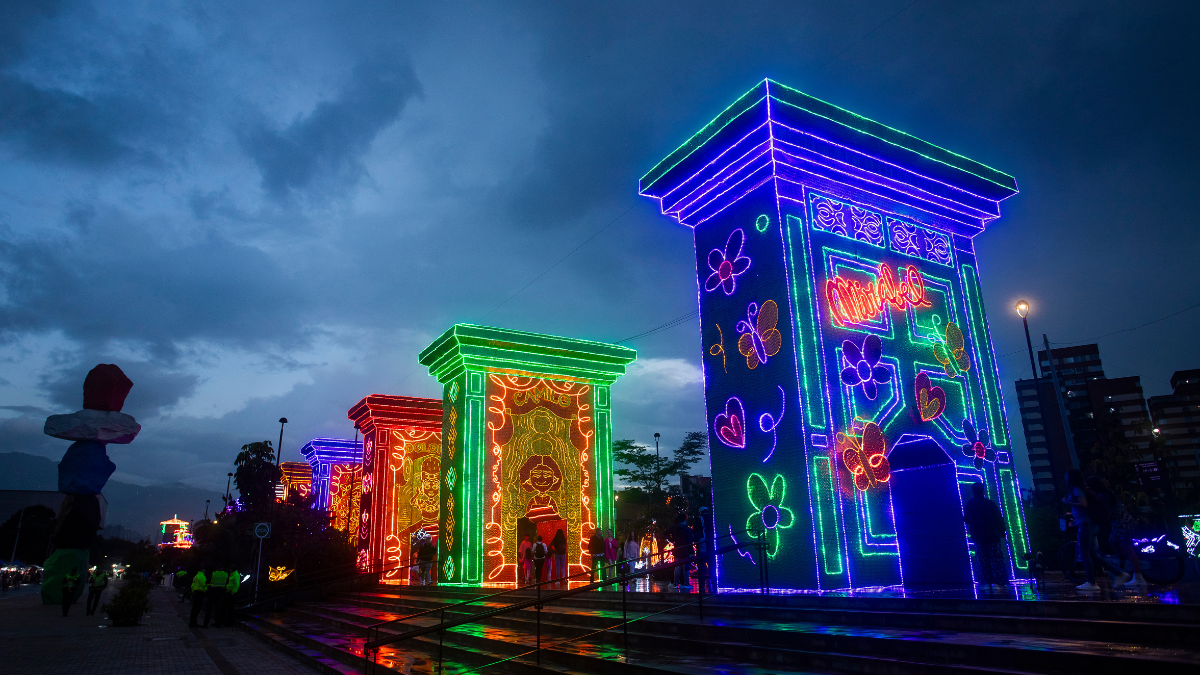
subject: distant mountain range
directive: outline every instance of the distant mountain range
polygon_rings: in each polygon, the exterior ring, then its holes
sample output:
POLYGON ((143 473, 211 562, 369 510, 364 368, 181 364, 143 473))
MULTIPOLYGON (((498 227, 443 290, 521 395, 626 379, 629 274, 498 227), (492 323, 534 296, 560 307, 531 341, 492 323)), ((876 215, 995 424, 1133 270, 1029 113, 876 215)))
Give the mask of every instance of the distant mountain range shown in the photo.
MULTIPOLYGON (((211 500, 210 514, 223 507, 220 494, 178 483, 143 486, 109 480, 103 493, 109 504, 106 527, 121 526, 127 531, 120 536, 129 537, 130 532, 153 538, 159 530, 159 523, 178 514, 180 518, 191 521, 200 519, 204 514, 205 500, 211 500)), ((0 490, 57 490, 57 462, 43 457, 14 452, 0 454, 0 490)), ((1 520, 8 515, 0 515, 1 520)))

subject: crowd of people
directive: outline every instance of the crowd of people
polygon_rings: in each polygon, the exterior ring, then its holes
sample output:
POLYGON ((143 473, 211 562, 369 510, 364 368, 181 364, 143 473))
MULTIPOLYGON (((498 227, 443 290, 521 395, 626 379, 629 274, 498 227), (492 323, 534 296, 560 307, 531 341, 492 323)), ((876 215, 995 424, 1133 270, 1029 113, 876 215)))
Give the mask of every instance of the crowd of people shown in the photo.
POLYGON ((0 570, 0 592, 7 593, 10 588, 15 588, 25 584, 41 584, 42 570, 39 568, 30 566, 22 569, 7 569, 0 570))
MULTIPOLYGON (((669 588, 691 592, 695 580, 707 592, 716 592, 708 555, 715 546, 709 529, 708 508, 702 508, 690 518, 685 511, 678 513, 669 527, 662 527, 655 521, 640 535, 632 531, 627 532, 623 541, 611 530, 596 529, 585 545, 591 563, 587 570, 587 581, 591 583, 613 580, 644 570, 649 576, 651 567, 695 557, 692 563, 665 570, 658 570, 651 576, 652 580, 666 583, 669 588)), ((569 580, 582 582, 584 571, 571 574, 566 533, 559 527, 548 543, 542 535, 527 535, 517 546, 519 583, 526 586, 547 581, 550 588, 565 588, 569 580)))
POLYGON ((189 627, 201 627, 208 628, 212 622, 213 627, 234 626, 234 599, 240 587, 241 575, 234 566, 230 565, 223 568, 210 564, 189 574, 175 574, 174 584, 183 588, 182 599, 191 601, 189 627), (203 624, 197 623, 202 611, 204 615, 203 624))

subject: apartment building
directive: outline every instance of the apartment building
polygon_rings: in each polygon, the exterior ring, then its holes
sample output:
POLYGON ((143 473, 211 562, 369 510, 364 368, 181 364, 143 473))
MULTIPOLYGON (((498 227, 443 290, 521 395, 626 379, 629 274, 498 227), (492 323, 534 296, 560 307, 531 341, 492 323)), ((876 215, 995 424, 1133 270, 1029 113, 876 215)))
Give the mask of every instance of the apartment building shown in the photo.
POLYGON ((1172 394, 1149 398, 1149 409, 1159 441, 1166 454, 1166 461, 1170 474, 1177 490, 1200 486, 1200 369, 1175 371, 1171 379, 1172 394))

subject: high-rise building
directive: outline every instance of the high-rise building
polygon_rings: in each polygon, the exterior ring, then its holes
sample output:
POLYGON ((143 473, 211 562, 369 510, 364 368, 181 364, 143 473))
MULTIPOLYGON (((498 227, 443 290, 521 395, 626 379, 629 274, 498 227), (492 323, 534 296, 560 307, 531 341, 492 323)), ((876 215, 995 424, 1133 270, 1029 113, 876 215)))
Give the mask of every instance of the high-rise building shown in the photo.
MULTIPOLYGON (((1044 350, 1039 350, 1040 391, 1035 387, 1033 379, 1017 380, 1016 385, 1022 422, 1027 445, 1035 495, 1053 495, 1062 488, 1064 475, 1068 469, 1078 465, 1078 459, 1069 450, 1051 379, 1049 358, 1044 350)), ((1052 349, 1055 368, 1076 452, 1090 448, 1095 442, 1094 413, 1088 391, 1088 381, 1105 377, 1097 344, 1052 349)))
POLYGON ((1195 488, 1200 481, 1200 369, 1175 372, 1170 380, 1173 394, 1153 397, 1149 400, 1150 412, 1176 489, 1195 488))
POLYGON ((1138 466, 1139 471, 1153 467, 1149 452, 1151 437, 1147 423, 1150 419, 1139 376, 1106 379, 1097 344, 1090 344, 1052 350, 1053 362, 1075 452, 1073 457, 1067 443, 1059 407, 1054 395, 1050 356, 1043 350, 1038 352, 1040 392, 1035 389, 1033 380, 1019 380, 1016 384, 1034 484, 1035 499, 1044 502, 1063 490, 1065 472, 1085 460, 1096 445, 1115 436, 1135 448, 1146 452, 1147 467, 1138 466))

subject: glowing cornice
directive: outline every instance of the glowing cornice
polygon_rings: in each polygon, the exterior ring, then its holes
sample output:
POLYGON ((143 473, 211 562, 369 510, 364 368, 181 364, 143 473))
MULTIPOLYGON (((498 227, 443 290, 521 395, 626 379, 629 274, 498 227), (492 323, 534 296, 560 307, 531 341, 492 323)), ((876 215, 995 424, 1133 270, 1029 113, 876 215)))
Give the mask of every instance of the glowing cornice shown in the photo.
POLYGON ((419 354, 418 360, 440 382, 448 382, 468 368, 501 373, 521 373, 525 372, 552 373, 562 378, 609 385, 625 373, 626 366, 637 358, 635 350, 617 345, 578 339, 467 324, 457 324, 449 329, 419 354))
POLYGON ((694 211, 709 200, 723 203, 737 196, 728 195, 730 185, 761 166, 767 175, 781 176, 795 167, 841 183, 849 177, 866 185, 877 184, 899 191, 901 200, 924 210, 930 205, 962 213, 968 223, 982 224, 999 216, 998 202, 1017 193, 1016 180, 1004 173, 894 129, 769 80, 764 80, 652 169, 640 180, 640 193, 660 200, 663 212, 692 227, 706 218, 694 211))
POLYGON ((349 410, 347 416, 364 435, 377 427, 440 430, 442 422, 442 401, 438 399, 373 394, 365 397, 349 410))
POLYGON ((303 446, 300 452, 311 467, 321 463, 347 463, 356 464, 361 462, 362 441, 356 442, 348 439, 314 438, 303 446))

